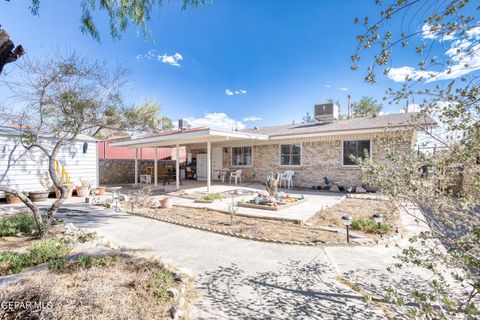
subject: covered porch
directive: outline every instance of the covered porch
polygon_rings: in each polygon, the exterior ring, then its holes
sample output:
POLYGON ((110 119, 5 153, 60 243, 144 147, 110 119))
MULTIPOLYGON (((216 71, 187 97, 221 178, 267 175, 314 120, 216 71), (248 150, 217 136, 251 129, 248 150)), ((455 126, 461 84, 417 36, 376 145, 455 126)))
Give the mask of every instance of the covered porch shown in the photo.
MULTIPOLYGON (((244 142, 250 144, 255 141, 269 140, 267 135, 255 134, 236 131, 212 129, 210 128, 195 128, 193 129, 184 129, 153 135, 135 137, 111 143, 111 147, 128 147, 136 150, 135 155, 135 184, 139 184, 139 175, 138 152, 139 148, 154 148, 155 150, 160 147, 167 147, 174 148, 175 160, 175 189, 179 191, 181 182, 179 155, 179 148, 184 147, 192 149, 206 148, 206 174, 205 178, 206 192, 210 194, 212 183, 212 147, 221 148, 228 143, 244 142)), ((155 153, 153 172, 153 179, 152 183, 155 187, 159 184, 158 177, 158 161, 155 153)))

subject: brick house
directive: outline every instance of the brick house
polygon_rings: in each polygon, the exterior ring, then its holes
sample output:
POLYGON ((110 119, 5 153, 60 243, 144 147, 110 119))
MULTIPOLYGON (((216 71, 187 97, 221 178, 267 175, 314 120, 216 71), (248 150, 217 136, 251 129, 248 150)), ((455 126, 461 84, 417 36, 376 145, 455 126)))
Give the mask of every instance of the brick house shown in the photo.
POLYGON ((316 106, 316 122, 265 127, 241 130, 219 130, 208 128, 182 128, 173 133, 126 140, 111 145, 135 148, 142 146, 186 146, 187 159, 196 159, 201 154, 207 154, 207 187, 212 179, 218 179, 217 171, 242 169, 242 181, 264 181, 268 171, 279 172, 292 169, 295 173, 293 180, 295 187, 308 187, 322 185, 324 176, 336 183, 346 185, 356 185, 362 182, 358 179, 359 170, 349 155, 364 156, 365 152, 377 162, 386 162, 386 145, 392 146, 395 153, 411 152, 415 146, 419 129, 435 126, 435 122, 431 118, 421 117, 416 113, 408 113, 381 115, 341 120, 336 119, 336 106, 331 104, 316 106))

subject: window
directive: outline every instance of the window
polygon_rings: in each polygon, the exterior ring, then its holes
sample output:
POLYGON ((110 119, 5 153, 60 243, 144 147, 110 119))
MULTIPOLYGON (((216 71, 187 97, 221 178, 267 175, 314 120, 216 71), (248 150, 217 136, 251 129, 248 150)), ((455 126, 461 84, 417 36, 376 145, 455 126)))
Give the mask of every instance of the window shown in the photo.
POLYGON ((280 165, 300 165, 301 163, 301 144, 283 144, 285 145, 280 145, 280 165))
POLYGON ((232 165, 235 166, 247 166, 252 165, 252 147, 232 147, 232 165))
POLYGON ((349 157, 352 155, 358 158, 365 159, 365 149, 370 156, 370 150, 371 144, 370 140, 357 140, 355 141, 343 141, 343 165, 347 166, 350 165, 356 165, 356 162, 349 157))

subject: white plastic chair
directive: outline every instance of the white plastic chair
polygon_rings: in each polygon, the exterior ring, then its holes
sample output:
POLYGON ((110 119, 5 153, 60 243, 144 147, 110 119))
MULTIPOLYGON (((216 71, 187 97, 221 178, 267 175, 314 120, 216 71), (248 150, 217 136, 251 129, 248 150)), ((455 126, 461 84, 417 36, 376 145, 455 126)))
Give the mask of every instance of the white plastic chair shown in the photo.
POLYGON ((287 186, 288 189, 293 188, 293 176, 295 175, 294 171, 290 170, 288 170, 281 174, 280 179, 280 187, 285 186, 287 186))
POLYGON ((238 170, 231 172, 230 175, 229 183, 231 184, 233 177, 235 180, 235 185, 237 185, 237 178, 242 184, 241 179, 241 175, 243 170, 239 169, 238 170))
POLYGON ((140 177, 140 184, 151 184, 151 175, 145 174, 141 174, 140 177))

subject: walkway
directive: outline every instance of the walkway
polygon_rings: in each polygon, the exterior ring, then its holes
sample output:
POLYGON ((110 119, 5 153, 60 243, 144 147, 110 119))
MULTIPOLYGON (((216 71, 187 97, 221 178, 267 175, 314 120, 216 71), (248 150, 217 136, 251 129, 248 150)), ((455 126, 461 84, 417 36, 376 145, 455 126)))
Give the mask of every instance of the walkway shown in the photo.
MULTIPOLYGON (((63 216, 68 222, 72 222, 78 226, 93 229, 100 235, 112 240, 115 244, 130 248, 146 248, 148 253, 177 266, 183 271, 195 277, 200 296, 195 303, 191 314, 197 319, 384 319, 384 313, 375 306, 364 303, 362 296, 337 280, 336 276, 338 272, 354 280, 361 279, 371 292, 379 291, 389 276, 384 269, 391 264, 393 254, 398 253, 398 249, 378 247, 366 248, 348 248, 338 247, 325 249, 271 244, 238 239, 192 229, 185 228, 148 219, 96 208, 92 208, 92 213, 84 216, 63 216), (380 270, 379 277, 371 275, 372 270, 380 270)), ((85 204, 70 204, 67 206, 85 208, 85 204)), ((409 281, 399 275, 398 281, 409 281)), ((410 286, 415 284, 410 281, 410 286)))

